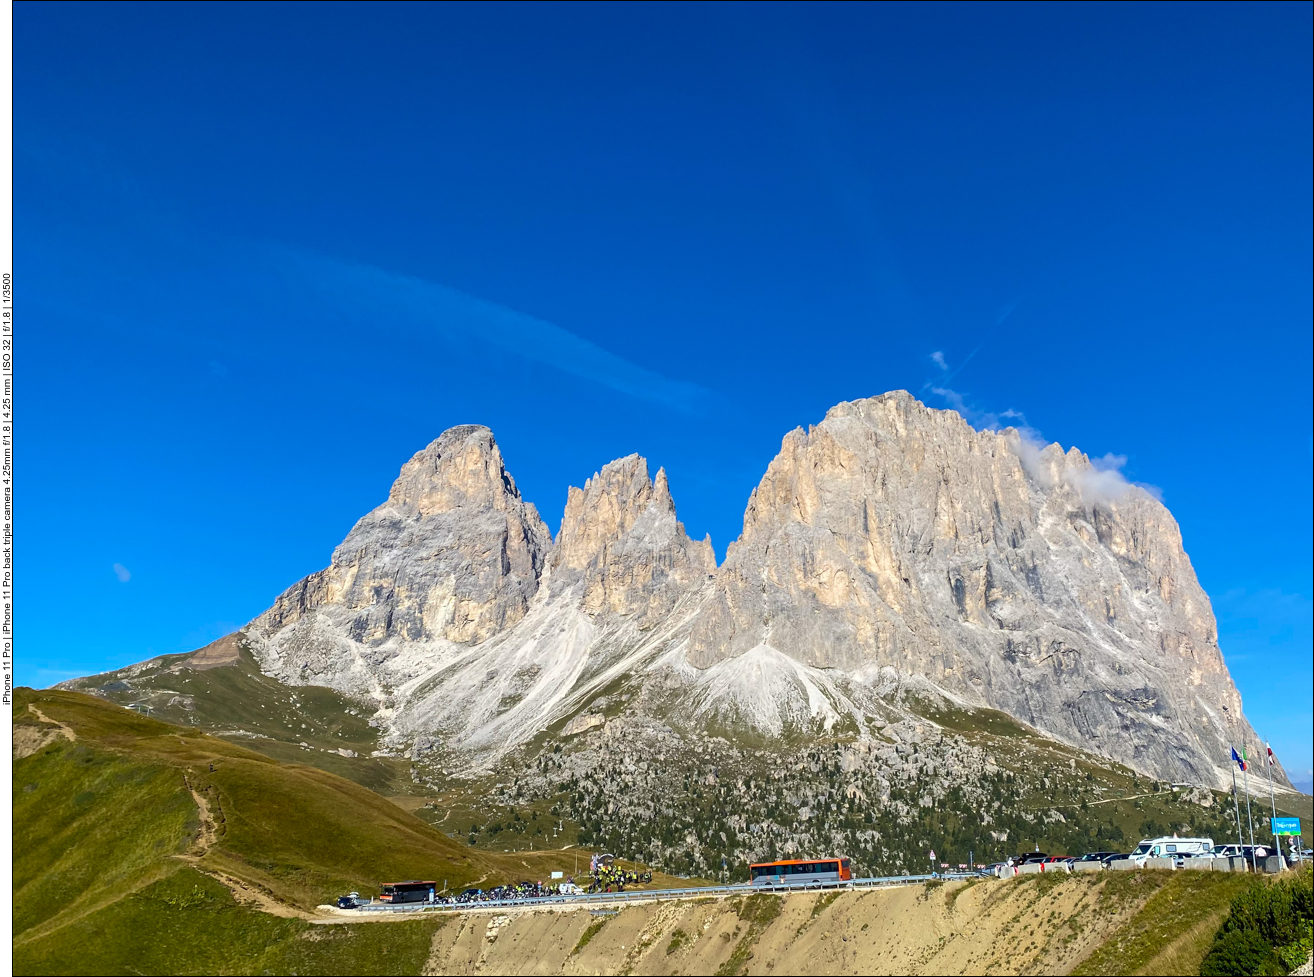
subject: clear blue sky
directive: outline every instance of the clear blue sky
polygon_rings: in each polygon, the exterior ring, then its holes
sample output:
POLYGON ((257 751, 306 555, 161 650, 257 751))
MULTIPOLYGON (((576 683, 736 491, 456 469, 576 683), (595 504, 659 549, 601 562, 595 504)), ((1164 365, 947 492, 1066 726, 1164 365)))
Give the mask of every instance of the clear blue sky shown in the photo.
POLYGON ((711 533, 719 555, 738 533, 746 500, 788 429, 819 420, 833 403, 906 387, 937 407, 958 397, 977 424, 1011 409, 1051 441, 1126 457, 1127 476, 1160 487, 1219 617, 1222 646, 1253 721, 1305 780, 1311 765, 1311 5, 1307 4, 911 6, 42 4, 15 5, 15 194, 18 316, 20 682, 39 684, 197 646, 253 617, 294 580, 320 567, 357 518, 383 499, 400 463, 451 424, 491 425, 523 490, 555 528, 570 485, 632 450, 667 468, 680 514, 692 534, 711 533))

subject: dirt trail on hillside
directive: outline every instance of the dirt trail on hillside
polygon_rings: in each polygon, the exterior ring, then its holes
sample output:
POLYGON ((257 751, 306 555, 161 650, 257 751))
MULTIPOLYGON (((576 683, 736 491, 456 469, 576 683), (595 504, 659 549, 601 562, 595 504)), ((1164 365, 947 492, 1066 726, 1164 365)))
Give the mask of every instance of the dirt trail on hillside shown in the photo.
POLYGON ((224 885, 230 890, 236 902, 254 909, 276 916, 284 918, 313 919, 313 915, 281 902, 265 891, 254 885, 205 865, 195 865, 197 869, 224 885))
POLYGON ((224 885, 238 903, 282 918, 312 918, 310 914, 281 902, 258 886, 222 872, 203 860, 219 837, 218 823, 206 793, 209 788, 198 791, 189 778, 184 777, 184 781, 197 806, 200 825, 197 837, 186 853, 175 856, 224 885))
POLYGON ((425 974, 618 974, 657 975, 729 973, 764 974, 1062 974, 1070 971, 1140 906, 1139 901, 1100 906, 1101 880, 1075 877, 1051 885, 1032 879, 853 892, 763 897, 753 900, 719 898, 635 905, 607 917, 584 910, 461 915, 437 931, 425 974))
POLYGON ((46 726, 40 727, 24 724, 12 724, 12 754, 15 761, 31 756, 61 737, 72 743, 77 739, 74 731, 67 725, 51 719, 33 704, 29 704, 28 710, 46 726))
POLYGON ((187 853, 187 858, 198 859, 205 855, 218 838, 218 828, 208 800, 202 792, 197 791, 190 781, 184 776, 184 781, 197 806, 200 825, 197 837, 187 853))

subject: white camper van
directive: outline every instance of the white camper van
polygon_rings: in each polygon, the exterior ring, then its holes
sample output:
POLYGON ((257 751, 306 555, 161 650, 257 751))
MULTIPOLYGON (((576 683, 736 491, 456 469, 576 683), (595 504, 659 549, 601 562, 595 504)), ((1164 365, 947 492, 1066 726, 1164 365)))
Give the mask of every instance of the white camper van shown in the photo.
POLYGON ((1194 857, 1209 855, 1214 847, 1212 838, 1181 838, 1174 836, 1143 840, 1129 856, 1130 860, 1142 865, 1148 858, 1176 858, 1183 855, 1194 857))

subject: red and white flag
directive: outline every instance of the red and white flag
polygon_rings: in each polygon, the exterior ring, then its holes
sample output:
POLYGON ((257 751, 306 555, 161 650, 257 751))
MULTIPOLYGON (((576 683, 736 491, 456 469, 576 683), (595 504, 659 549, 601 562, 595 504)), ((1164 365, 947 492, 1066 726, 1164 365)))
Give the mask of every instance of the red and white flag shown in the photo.
POLYGON ((1275 765, 1275 758, 1272 750, 1270 745, 1266 742, 1266 746, 1268 762, 1269 766, 1275 765))

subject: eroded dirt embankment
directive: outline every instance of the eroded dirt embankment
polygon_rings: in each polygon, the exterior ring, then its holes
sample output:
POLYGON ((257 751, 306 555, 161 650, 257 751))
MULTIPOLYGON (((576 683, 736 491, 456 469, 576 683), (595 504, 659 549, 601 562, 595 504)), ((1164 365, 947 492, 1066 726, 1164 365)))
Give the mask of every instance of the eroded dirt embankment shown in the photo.
POLYGON ((1137 909, 1144 900, 1108 897, 1100 880, 1077 877, 908 887, 878 891, 700 900, 630 906, 611 916, 598 916, 587 910, 526 912, 510 914, 473 913, 452 918, 436 933, 426 973, 433 974, 854 974, 1067 973, 1137 909))

